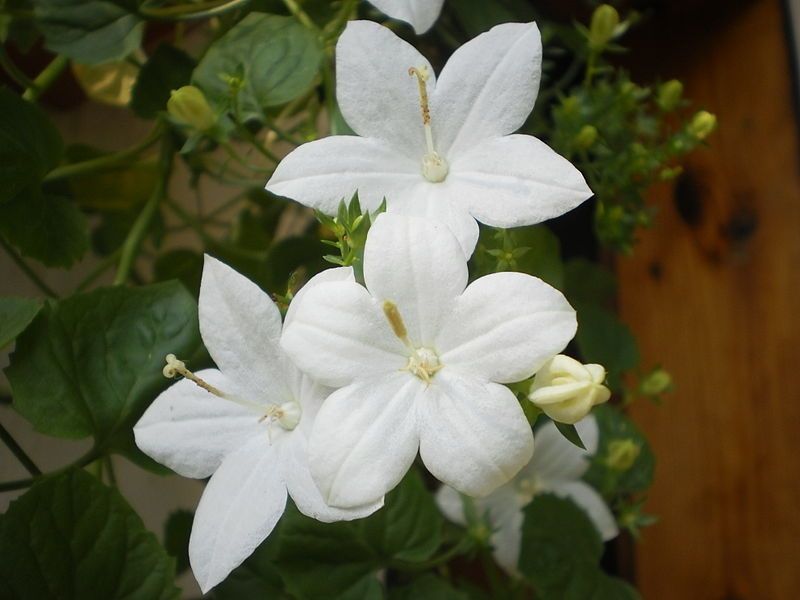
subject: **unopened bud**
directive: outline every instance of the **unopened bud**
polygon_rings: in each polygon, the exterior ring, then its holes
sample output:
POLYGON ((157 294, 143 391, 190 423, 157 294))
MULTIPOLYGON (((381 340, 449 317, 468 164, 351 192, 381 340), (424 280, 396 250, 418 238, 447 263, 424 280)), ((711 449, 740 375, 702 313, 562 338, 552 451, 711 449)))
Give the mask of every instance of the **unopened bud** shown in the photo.
POLYGON ((591 49, 596 50, 601 50, 612 40, 619 25, 619 14, 615 8, 606 4, 602 4, 593 12, 589 33, 589 44, 591 49))
POLYGON ((579 149, 586 150, 590 148, 596 141, 598 137, 598 130, 592 125, 584 125, 578 134, 575 138, 575 144, 579 149))
POLYGON ((701 111, 694 115, 694 116, 688 127, 688 131, 692 136, 701 141, 708 137, 713 132, 717 125, 717 119, 715 115, 706 111, 701 111))
POLYGON ((626 471, 631 468, 640 454, 641 448, 637 443, 630 439, 617 439, 610 442, 608 448, 608 453, 604 463, 611 469, 622 472, 626 471))
POLYGON ((584 365, 574 359, 564 355, 557 355, 542 367, 536 374, 529 395, 529 400, 555 421, 568 424, 575 424, 587 415, 593 406, 606 402, 610 398, 611 392, 603 383, 605 379, 606 371, 601 365, 593 364, 584 365))
POLYGON ((672 385, 672 380, 670 375, 665 369, 656 369, 643 379, 640 385, 640 389, 641 393, 647 396, 656 396, 669 390, 672 385))
POLYGON ((661 85, 658 90, 657 95, 657 103, 660 108, 665 111, 671 111, 678 107, 682 97, 683 91, 683 85, 680 81, 673 79, 661 85))
POLYGON ((202 132, 207 131, 215 126, 217 119, 201 90, 194 86, 185 86, 171 92, 170 98, 167 103, 167 111, 174 119, 183 124, 202 132))

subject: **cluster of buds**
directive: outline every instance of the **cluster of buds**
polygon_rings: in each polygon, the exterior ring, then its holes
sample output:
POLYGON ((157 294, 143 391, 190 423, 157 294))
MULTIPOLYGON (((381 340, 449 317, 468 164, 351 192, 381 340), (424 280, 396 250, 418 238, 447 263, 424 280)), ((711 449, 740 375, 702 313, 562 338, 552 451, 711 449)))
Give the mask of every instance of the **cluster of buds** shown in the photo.
POLYGON ((589 364, 585 365, 574 359, 565 355, 557 355, 549 361, 537 372, 529 393, 529 400, 553 420, 567 424, 575 424, 586 416, 593 406, 607 402, 611 395, 610 391, 604 384, 606 373, 605 368, 597 364, 589 364))

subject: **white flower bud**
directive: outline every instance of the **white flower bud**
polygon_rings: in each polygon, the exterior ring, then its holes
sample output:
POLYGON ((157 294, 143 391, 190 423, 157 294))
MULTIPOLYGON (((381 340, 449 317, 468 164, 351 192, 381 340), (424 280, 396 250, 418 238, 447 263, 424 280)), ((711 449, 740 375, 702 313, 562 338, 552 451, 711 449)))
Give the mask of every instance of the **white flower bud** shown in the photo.
POLYGON ((606 372, 602 365, 592 364, 584 365, 574 359, 564 355, 557 355, 542 367, 536 375, 529 394, 529 400, 542 410, 546 415, 555 421, 568 424, 575 424, 588 414, 593 406, 606 402, 611 396, 610 390, 603 384, 606 372))

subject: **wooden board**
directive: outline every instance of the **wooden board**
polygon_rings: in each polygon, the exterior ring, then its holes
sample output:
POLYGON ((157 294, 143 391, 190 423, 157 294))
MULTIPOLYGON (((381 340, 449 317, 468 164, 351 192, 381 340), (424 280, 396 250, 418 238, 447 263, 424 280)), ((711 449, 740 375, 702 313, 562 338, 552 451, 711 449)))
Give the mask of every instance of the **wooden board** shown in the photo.
POLYGON ((686 79, 687 95, 719 115, 720 125, 710 147, 691 159, 686 176, 676 188, 655 190, 652 200, 661 208, 655 229, 644 234, 633 258, 618 260, 621 314, 640 340, 645 366, 661 362, 674 376, 677 388, 662 409, 641 402, 631 412, 652 440, 659 459, 656 482, 647 508, 662 520, 646 532, 636 554, 638 583, 647 600, 780 600, 800 597, 800 276, 800 161, 789 49, 782 10, 778 0, 767 0, 710 12, 702 18, 663 19, 643 37, 639 72, 686 79))

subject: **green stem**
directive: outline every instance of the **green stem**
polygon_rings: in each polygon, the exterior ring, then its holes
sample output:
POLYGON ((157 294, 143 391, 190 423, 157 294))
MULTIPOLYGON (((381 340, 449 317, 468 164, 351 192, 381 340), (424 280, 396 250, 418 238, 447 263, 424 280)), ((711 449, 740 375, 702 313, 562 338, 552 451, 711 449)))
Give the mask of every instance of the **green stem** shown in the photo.
POLYGON ((165 136, 162 140, 159 162, 159 172, 156 186, 148 200, 130 230, 122 246, 120 259, 113 285, 119 285, 124 284, 128 278, 142 242, 161 201, 165 196, 174 154, 173 144, 169 136, 165 136))
POLYGON ((278 138, 295 146, 299 146, 303 144, 302 140, 297 139, 292 137, 289 133, 276 125, 274 121, 267 119, 266 122, 267 127, 276 134, 278 138))
POLYGON ((591 84, 594 74, 596 66, 597 53, 590 49, 586 67, 586 71, 584 81, 584 87, 588 88, 591 84))
POLYGON ((150 20, 177 21, 200 19, 213 17, 236 9, 245 6, 251 0, 230 0, 225 2, 209 2, 162 7, 150 6, 151 2, 145 2, 139 9, 139 13, 150 20))
POLYGON ((336 16, 324 29, 324 36, 326 40, 333 39, 337 39, 342 28, 354 13, 358 4, 358 0, 343 0, 342 6, 339 12, 336 16))
POLYGON ((51 181, 81 175, 111 170, 128 165, 128 160, 140 154, 154 144, 163 133, 162 127, 157 125, 144 140, 130 148, 93 159, 77 163, 61 166, 51 171, 44 177, 44 181, 51 181))
POLYGON ((107 270, 117 262, 122 251, 122 247, 119 247, 112 253, 103 258, 96 266, 78 285, 75 290, 77 292, 82 292, 107 270))
POLYGON ((276 164, 280 162, 280 159, 268 149, 262 146, 254 134, 242 123, 236 120, 237 131, 261 154, 269 160, 276 164))
POLYGON ((55 83, 69 63, 69 61, 66 57, 59 55, 49 63, 33 81, 33 85, 27 88, 21 96, 26 100, 34 102, 55 83))
POLYGON ((108 477, 109 484, 114 487, 117 487, 117 482, 114 468, 111 456, 107 455, 102 459, 102 463, 105 471, 108 477))
POLYGON ((12 80, 13 79, 21 88, 25 89, 34 85, 34 83, 10 58, 4 48, 0 46, 0 64, 12 80))
MULTIPOLYGON (((46 474, 48 476, 54 476, 73 468, 83 468, 98 459, 101 454, 97 448, 94 448, 86 454, 74 462, 60 469, 46 474)), ((28 478, 15 480, 4 482, 0 482, 0 492, 12 491, 29 487, 36 482, 41 475, 28 478)))
POLYGON ((483 568, 489 582, 492 598, 500 598, 504 596, 504 587, 498 576, 497 570, 490 552, 486 549, 482 549, 480 553, 481 561, 483 568))
POLYGON ((288 9, 300 22, 304 26, 310 30, 318 33, 319 29, 309 16, 300 6, 295 0, 283 0, 284 4, 288 9))
POLYGON ((27 263, 22 257, 18 255, 14 249, 0 236, 0 245, 8 254, 15 263, 27 276, 42 293, 52 298, 58 298, 58 294, 43 281, 27 263))
POLYGON ((423 562, 413 563, 402 561, 391 561, 389 567, 393 569, 408 572, 428 570, 447 563, 455 557, 466 553, 473 549, 474 545, 474 541, 470 538, 465 536, 455 545, 439 556, 435 557, 423 562))
POLYGON ((0 438, 28 472, 33 477, 39 476, 43 473, 16 441, 7 429, 0 423, 0 438))

